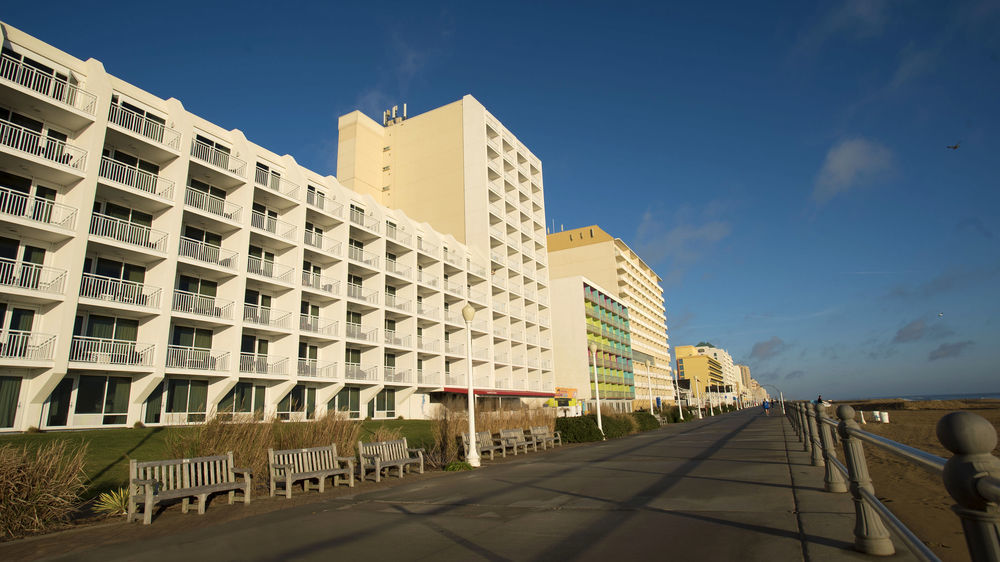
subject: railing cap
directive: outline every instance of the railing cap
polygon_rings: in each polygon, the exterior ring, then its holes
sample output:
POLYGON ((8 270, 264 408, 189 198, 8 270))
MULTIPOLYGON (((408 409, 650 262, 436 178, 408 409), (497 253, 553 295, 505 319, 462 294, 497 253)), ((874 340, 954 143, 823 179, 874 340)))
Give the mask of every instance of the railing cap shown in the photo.
POLYGON ((936 429, 937 437, 943 446, 956 455, 979 454, 989 454, 997 445, 997 431, 989 421, 980 416, 967 412, 951 412, 941 418, 937 424, 936 429))

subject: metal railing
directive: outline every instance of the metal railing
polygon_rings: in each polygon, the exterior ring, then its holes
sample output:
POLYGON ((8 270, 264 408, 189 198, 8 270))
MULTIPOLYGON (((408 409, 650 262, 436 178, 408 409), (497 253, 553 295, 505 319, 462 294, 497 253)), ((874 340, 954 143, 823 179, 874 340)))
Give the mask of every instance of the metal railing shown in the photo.
POLYGON ((217 298, 179 290, 174 290, 172 305, 172 310, 176 312, 186 313, 227 320, 233 320, 233 302, 226 300, 217 298))
POLYGON ((295 241, 296 226, 285 221, 267 215, 258 211, 252 211, 251 216, 251 227, 264 231, 286 240, 291 241, 295 241))
POLYGON ((134 189, 140 191, 151 194, 161 199, 169 201, 173 199, 174 182, 170 180, 132 166, 127 165, 107 157, 102 157, 99 168, 100 177, 134 189))
POLYGON ((303 377, 337 378, 336 370, 337 366, 337 362, 322 361, 311 359, 299 358, 297 365, 297 375, 303 377))
POLYGON ((219 351, 214 351, 210 349, 170 345, 167 349, 166 368, 214 371, 228 371, 229 352, 219 351))
POLYGON ((418 237, 417 245, 417 249, 421 252, 427 255, 433 256, 437 249, 436 245, 430 243, 424 239, 418 237))
POLYGON ((338 321, 330 321, 317 316, 306 314, 301 314, 299 327, 302 331, 330 336, 337 336, 338 321))
POLYGON ((181 136, 179 132, 161 123, 136 112, 116 104, 111 104, 108 121, 150 140, 179 151, 181 136))
POLYGON ((236 204, 228 202, 225 199, 188 187, 185 192, 185 205, 198 209, 235 222, 241 222, 241 217, 242 207, 236 204))
POLYGON ((451 354, 456 355, 463 354, 465 349, 465 344, 458 342, 446 342, 445 347, 445 352, 451 354))
POLYGON ((193 138, 191 148, 191 156, 235 175, 241 178, 246 178, 246 162, 231 154, 197 140, 193 138))
POLYGON ((439 318, 438 312, 438 308, 432 308, 422 303, 417 303, 417 313, 424 316, 435 319, 439 318))
POLYGON ((81 172, 85 172, 87 151, 72 145, 64 141, 42 135, 35 131, 7 121, 0 119, 0 145, 6 146, 20 152, 44 159, 81 172))
POLYGON ((73 336, 69 357, 70 362, 123 366, 152 367, 155 353, 155 345, 130 341, 80 336, 73 336))
POLYGON ((302 286, 333 295, 338 294, 340 281, 322 275, 317 273, 302 271, 302 286))
POLYGON ((218 246, 201 242, 189 238, 181 237, 178 251, 179 257, 185 257, 206 263, 216 265, 234 271, 238 268, 238 253, 234 251, 224 249, 218 246))
POLYGON ((362 211, 352 208, 350 212, 350 221, 355 224, 362 226, 367 229, 374 232, 379 232, 379 221, 374 217, 367 215, 362 211))
POLYGON ((487 268, 480 264, 474 262, 470 259, 467 259, 467 268, 469 272, 478 277, 485 279, 486 277, 487 268))
POLYGON ((379 260, 377 255, 366 251, 361 248, 351 245, 349 247, 348 258, 356 262, 359 262, 369 267, 374 268, 378 267, 379 260))
POLYGON ((63 294, 66 281, 66 270, 44 266, 37 264, 5 258, 0 258, 0 286, 34 291, 51 294, 63 294))
POLYGON ((255 168, 255 184, 284 195, 293 199, 297 199, 299 187, 298 185, 270 171, 259 168, 255 168))
POLYGON ((68 230, 74 230, 77 213, 76 208, 56 203, 47 199, 30 195, 8 188, 0 187, 0 214, 8 215, 58 227, 68 230))
POLYGON ((384 343, 396 347, 409 347, 410 335, 400 336, 395 330, 388 330, 384 330, 384 343))
POLYGON ((285 311, 262 306, 244 303, 244 309, 243 320, 248 323, 283 329, 291 329, 292 313, 285 311))
POLYGON ((161 288, 127 280, 86 273, 82 275, 80 290, 80 296, 94 299, 155 309, 159 307, 160 303, 161 288))
POLYGON ((0 78, 9 81, 92 116, 95 114, 97 96, 81 88, 51 74, 45 73, 3 53, 0 57, 0 78))
POLYGON ((459 253, 454 251, 447 251, 443 253, 443 258, 445 262, 456 267, 461 268, 462 264, 462 259, 459 253))
POLYGON ((98 213, 92 213, 89 233, 94 236, 110 239, 129 245, 162 253, 166 252, 168 240, 168 233, 139 224, 98 213))
POLYGON ((438 340, 427 340, 421 336, 417 336, 417 345, 418 349, 425 351, 438 351, 438 340))
POLYGON ((387 224, 386 227, 386 237, 389 239, 406 246, 410 245, 412 238, 409 234, 405 233, 401 228, 387 224))
POLYGON ((393 260, 386 259, 386 271, 388 272, 407 279, 410 277, 411 268, 400 264, 397 261, 393 260))
POLYGON ((949 460, 862 430, 855 420, 856 412, 850 405, 841 405, 835 410, 839 423, 827 417, 819 404, 794 402, 785 412, 805 451, 809 453, 812 465, 825 467, 824 483, 826 491, 840 493, 851 491, 856 511, 855 550, 876 555, 891 555, 895 551, 889 533, 890 528, 919 560, 940 560, 876 495, 869 474, 862 443, 878 447, 908 462, 942 477, 944 486, 958 504, 952 508, 961 519, 971 559, 976 562, 1000 561, 1000 543, 996 540, 1000 519, 996 506, 1000 501, 1000 459, 992 455, 997 439, 996 429, 986 419, 968 412, 952 412, 942 417, 937 424, 937 435, 943 446, 955 455, 949 460), (836 428, 845 459, 843 464, 837 457, 832 428, 836 428))
POLYGON ((439 386, 441 383, 441 376, 439 372, 429 372, 422 370, 417 370, 417 383, 423 385, 428 385, 439 386))
POLYGON ((242 352, 240 356, 239 372, 244 373, 250 373, 264 375, 287 375, 287 368, 288 362, 287 358, 281 357, 270 357, 266 355, 242 352))
POLYGON ((413 382, 411 372, 407 369, 402 369, 392 366, 384 366, 384 381, 398 383, 409 383, 413 382))
POLYGON ((405 312, 409 311, 410 307, 410 301, 406 300, 400 300, 396 295, 387 293, 385 296, 385 302, 386 306, 397 310, 405 312))
POLYGON ((372 291, 366 294, 364 291, 363 286, 352 283, 347 283, 347 296, 351 298, 375 304, 379 303, 378 302, 379 291, 372 291))
POLYGON ((304 233, 304 243, 309 246, 313 247, 333 255, 339 256, 341 243, 336 241, 333 237, 319 232, 307 230, 304 233))
POLYGON ((345 336, 348 338, 365 341, 374 341, 375 339, 376 330, 373 329, 366 332, 360 324, 356 324, 348 321, 345 325, 345 336))
POLYGON ((378 379, 378 366, 370 367, 366 369, 362 368, 360 364, 354 363, 345 363, 345 379, 352 380, 373 381, 378 379))
POLYGON ((274 263, 273 261, 263 259, 256 256, 248 256, 247 273, 284 282, 291 283, 294 270, 292 267, 274 263))
POLYGON ((435 276, 434 276, 422 270, 418 272, 417 279, 418 283, 433 287, 437 287, 439 279, 435 276))
POLYGON ((53 360, 56 341, 55 335, 27 331, 9 330, 2 330, 0 334, 0 359, 9 360, 38 361, 48 361, 53 360))

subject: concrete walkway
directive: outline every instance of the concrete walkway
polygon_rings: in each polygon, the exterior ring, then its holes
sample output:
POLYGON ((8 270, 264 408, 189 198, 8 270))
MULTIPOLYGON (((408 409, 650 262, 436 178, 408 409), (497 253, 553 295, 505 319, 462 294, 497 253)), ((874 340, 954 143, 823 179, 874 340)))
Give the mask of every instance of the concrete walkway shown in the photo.
MULTIPOLYGON (((143 542, 111 545, 67 556, 75 560, 328 560, 333 557, 366 560, 628 560, 638 556, 690 560, 873 560, 851 551, 854 516, 850 495, 823 492, 823 469, 812 466, 789 425, 780 415, 762 416, 759 410, 746 410, 594 445, 569 447, 527 456, 472 472, 449 475, 290 508, 143 542)), ((910 558, 900 547, 894 559, 910 558)))

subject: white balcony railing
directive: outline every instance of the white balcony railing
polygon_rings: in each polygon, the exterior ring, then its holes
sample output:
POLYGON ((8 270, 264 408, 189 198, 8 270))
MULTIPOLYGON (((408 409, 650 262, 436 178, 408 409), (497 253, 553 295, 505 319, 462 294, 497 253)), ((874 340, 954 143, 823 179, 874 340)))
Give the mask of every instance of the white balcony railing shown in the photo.
POLYGON ((408 279, 410 276, 411 268, 400 264, 397 261, 393 260, 386 259, 386 272, 408 279))
POLYGON ((384 330, 384 344, 396 347, 409 347, 410 336, 408 335, 403 336, 392 330, 384 330))
POLYGON ((493 309, 497 311, 502 313, 506 313, 508 309, 507 303, 499 300, 494 300, 492 304, 493 305, 493 309))
POLYGON ((437 351, 439 346, 438 345, 438 340, 428 340, 422 337, 423 336, 418 336, 417 339, 418 345, 418 349, 425 351, 437 351))
POLYGON ((304 243, 308 246, 315 248, 336 256, 340 256, 340 249, 341 243, 336 241, 333 237, 316 231, 306 230, 304 233, 304 243))
POLYGON ((379 291, 373 291, 366 294, 364 291, 363 286, 352 283, 347 283, 347 296, 351 298, 375 304, 378 304, 379 291))
POLYGON ((160 122, 152 120, 146 116, 116 104, 111 104, 108 121, 157 143, 179 151, 181 136, 179 132, 160 122))
POLYGON ((137 367, 152 367, 155 353, 155 345, 130 341, 79 336, 73 336, 69 358, 70 362, 86 363, 104 365, 132 366, 137 367))
POLYGON ((378 379, 378 366, 375 366, 363 369, 360 364, 352 363, 345 363, 345 379, 352 380, 373 381, 378 379))
POLYGON ((257 168, 255 170, 255 184, 284 195, 293 199, 297 199, 299 189, 298 185, 268 170, 257 168))
POLYGON ((0 286, 35 291, 50 294, 64 294, 66 279, 66 270, 44 266, 32 263, 18 261, 6 258, 0 258, 0 286))
POLYGON ((210 349, 169 345, 167 349, 166 368, 214 371, 228 371, 229 352, 219 351, 214 351, 210 349))
POLYGON ((457 355, 463 354, 466 346, 462 343, 456 342, 445 342, 445 351, 450 354, 457 355))
POLYGON ((180 241, 178 252, 179 256, 189 258, 206 263, 216 265, 234 271, 238 268, 238 252, 227 250, 217 246, 201 242, 188 238, 182 237, 180 241))
POLYGON ((338 323, 335 321, 330 321, 321 317, 307 314, 301 314, 299 327, 301 331, 330 336, 337 336, 338 323))
POLYGON ((295 241, 296 237, 295 235, 296 229, 295 225, 267 215, 257 211, 252 211, 251 216, 251 227, 267 232, 288 241, 295 241))
POLYGON ((241 222, 242 207, 236 204, 228 202, 225 199, 188 187, 185 192, 185 205, 198 209, 234 222, 241 222))
POLYGON ((439 280, 437 277, 430 274, 424 271, 418 271, 417 281, 422 284, 433 287, 437 287, 439 280))
POLYGON ((0 187, 0 214, 26 219, 32 221, 59 227, 70 231, 75 229, 75 221, 77 214, 77 209, 66 205, 59 204, 44 198, 33 196, 8 188, 0 187))
POLYGON ((0 359, 6 360, 41 361, 51 361, 54 355, 56 340, 56 335, 25 331, 3 330, 0 334, 0 359))
POLYGON ((505 327, 498 325, 494 325, 493 330, 493 334, 498 337, 506 338, 507 334, 507 330, 505 327))
POLYGON ((467 386, 468 382, 467 375, 463 373, 445 373, 445 384, 449 386, 467 386))
POLYGON ((349 322, 345 324, 345 337, 352 339, 366 341, 375 341, 376 330, 364 331, 362 325, 349 322))
POLYGON ((262 375, 277 375, 282 376, 287 375, 288 359, 283 357, 272 357, 265 355, 245 352, 240 354, 239 372, 244 373, 248 373, 262 375))
POLYGON ((244 303, 244 309, 243 320, 248 323, 283 329, 291 329, 292 313, 286 311, 244 303))
POLYGON ((422 370, 417 370, 417 383, 423 385, 428 385, 439 386, 441 383, 441 376, 439 372, 430 372, 422 370))
POLYGON ((461 282, 457 281, 445 281, 445 289, 450 292, 456 295, 463 296, 465 295, 465 286, 461 282))
POLYGON ((90 230, 90 235, 114 240, 132 246, 164 253, 167 251, 168 233, 139 224, 98 213, 93 213, 91 217, 90 230))
POLYGON ((410 301, 406 300, 401 300, 398 296, 391 294, 386 293, 385 298, 385 303, 387 307, 392 308, 399 311, 408 312, 410 308, 410 301))
POLYGON ((233 174, 241 178, 246 178, 246 162, 233 155, 228 152, 209 145, 195 139, 192 139, 191 156, 204 162, 233 174))
POLYGON ((80 293, 81 297, 96 299, 121 304, 125 304, 154 309, 159 308, 160 302, 161 288, 131 281, 85 273, 81 278, 80 293))
POLYGON ((445 262, 456 267, 462 267, 462 259, 460 255, 456 252, 452 251, 443 252, 443 257, 445 262))
POLYGON ((379 232, 379 222, 375 217, 367 215, 361 210, 352 208, 350 214, 350 221, 367 229, 374 232, 379 232))
POLYGON ((175 290, 173 294, 172 311, 198 315, 227 320, 233 320, 233 302, 231 301, 179 290, 175 290))
POLYGON ((384 366, 384 382, 403 383, 413 383, 411 370, 398 368, 393 366, 384 366))
POLYGON ((388 224, 386 226, 386 236, 387 238, 405 246, 409 246, 412 240, 411 235, 402 231, 399 227, 388 224))
POLYGON ((161 199, 169 201, 173 200, 174 182, 170 180, 132 166, 127 165, 107 157, 102 157, 99 169, 100 177, 142 192, 151 194, 161 199))
POLYGON ((431 307, 422 303, 417 303, 417 313, 423 316, 435 319, 439 318, 439 309, 431 307))
POLYGON ((486 267, 478 263, 473 262, 471 259, 467 259, 467 265, 468 271, 474 275, 483 279, 486 279, 487 269, 486 267))
POLYGON ((273 261, 263 259, 256 256, 248 256, 247 273, 268 278, 287 283, 291 283, 294 270, 292 267, 274 263, 273 261))
POLYGON ((429 256, 434 256, 437 250, 437 246, 428 242, 422 238, 418 237, 417 244, 418 250, 429 256))
POLYGON ((298 358, 297 371, 298 376, 314 378, 318 377, 323 378, 337 378, 336 370, 337 362, 320 361, 315 359, 298 358))
POLYGON ((349 246, 348 258, 353 261, 361 263, 369 267, 374 268, 378 267, 379 260, 378 256, 355 246, 349 246))
POLYGON ((309 288, 332 295, 337 295, 339 292, 339 287, 340 281, 314 273, 302 271, 302 285, 309 288))
POLYGON ((70 84, 65 80, 41 71, 5 54, 0 57, 0 78, 43 95, 56 101, 63 105, 74 108, 92 116, 95 112, 97 97, 93 94, 75 85, 70 84))
POLYGON ((43 136, 34 131, 7 121, 0 119, 0 144, 16 151, 40 158, 81 172, 85 172, 87 151, 57 139, 43 136))
POLYGON ((496 263, 500 265, 504 265, 506 261, 504 254, 497 251, 491 251, 490 256, 491 254, 491 260, 496 263))

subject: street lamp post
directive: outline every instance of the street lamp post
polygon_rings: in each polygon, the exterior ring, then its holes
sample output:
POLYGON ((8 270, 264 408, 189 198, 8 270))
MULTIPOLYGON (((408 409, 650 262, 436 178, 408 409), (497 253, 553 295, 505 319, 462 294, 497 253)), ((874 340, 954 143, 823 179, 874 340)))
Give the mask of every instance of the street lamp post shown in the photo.
POLYGON ((703 419, 702 406, 702 397, 700 393, 700 386, 699 382, 697 378, 693 379, 693 381, 695 384, 695 388, 698 405, 697 410, 699 419, 703 419))
POLYGON ((679 418, 682 422, 684 419, 683 412, 682 397, 678 383, 678 379, 676 375, 676 372, 672 372, 673 379, 672 380, 674 389, 675 401, 677 405, 679 412, 679 418))
POLYGON ((645 365, 647 373, 647 377, 649 397, 650 411, 651 415, 653 412, 653 395, 652 390, 650 369, 649 360, 645 361, 645 365))
POLYGON ((588 347, 593 367, 594 385, 597 414, 597 423, 603 439, 604 437, 605 439, 603 430, 599 388, 599 384, 597 376, 596 353, 597 347, 596 343, 590 341, 588 347))
POLYGON ((713 395, 714 395, 713 391, 711 389, 711 385, 710 385, 707 392, 708 396, 708 401, 710 408, 710 415, 714 417, 715 414, 714 411, 713 395))
POLYGON ((466 324, 467 346, 468 388, 468 411, 469 451, 467 451, 467 462, 474 468, 481 467, 480 458, 476 442, 475 423, 475 416, 472 353, 472 347, 471 324, 476 311, 471 305, 467 304, 462 308, 462 314, 466 324))

